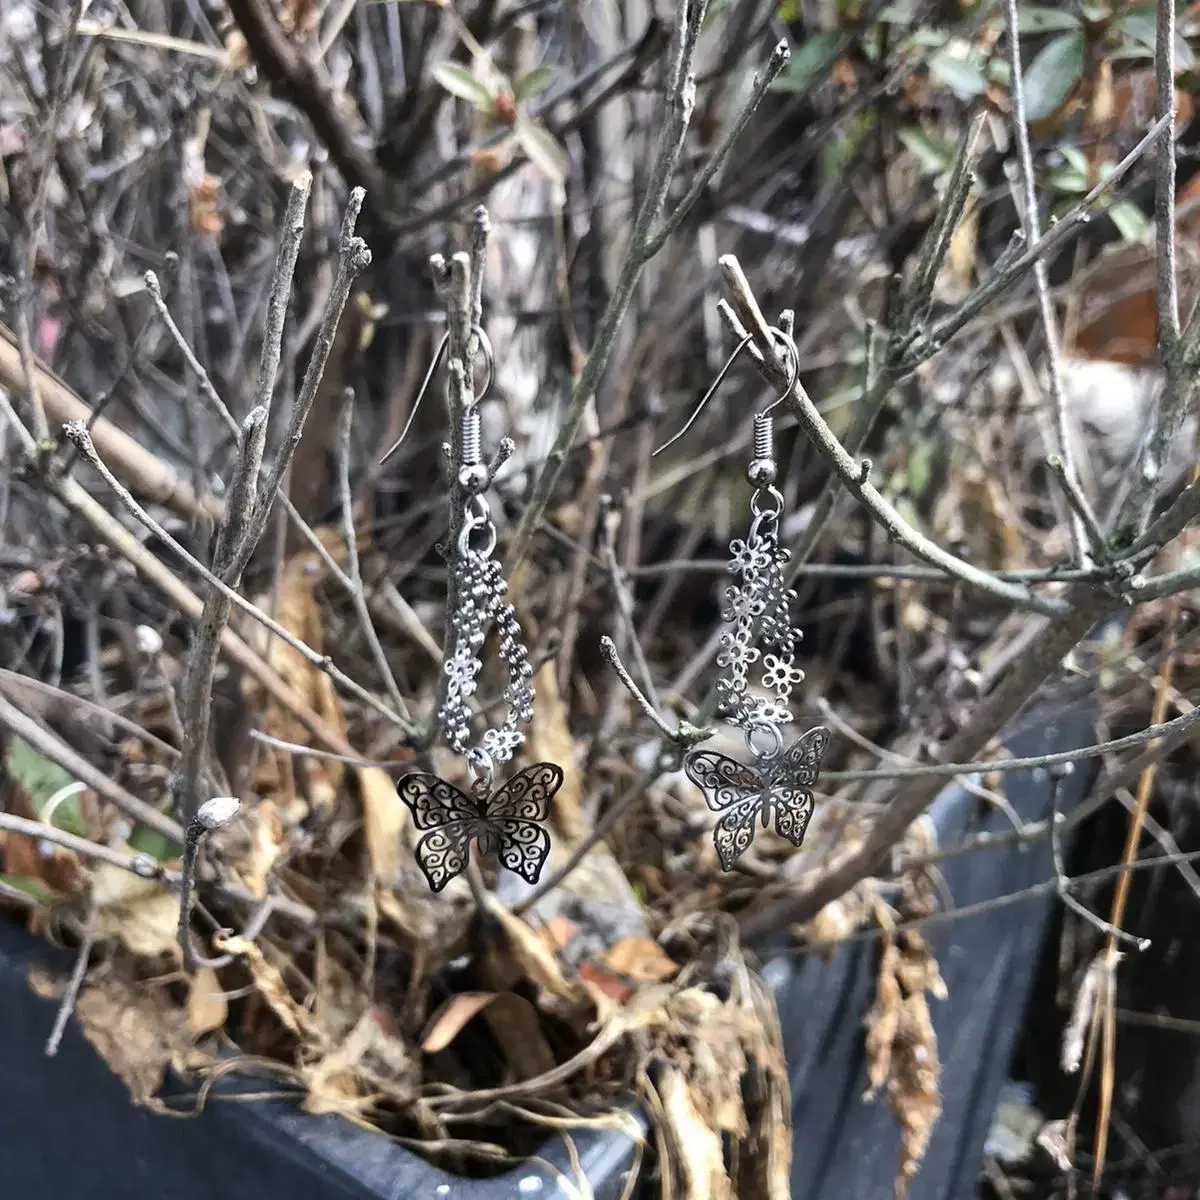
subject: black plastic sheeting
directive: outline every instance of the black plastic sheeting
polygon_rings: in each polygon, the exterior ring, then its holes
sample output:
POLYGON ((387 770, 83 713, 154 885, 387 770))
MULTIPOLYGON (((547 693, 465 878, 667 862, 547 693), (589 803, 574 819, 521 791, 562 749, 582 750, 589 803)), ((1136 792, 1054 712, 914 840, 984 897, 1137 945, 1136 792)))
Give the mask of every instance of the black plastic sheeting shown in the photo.
MULTIPOLYGON (((490 1180, 466 1181, 433 1167, 408 1151, 331 1116, 314 1118, 280 1102, 234 1103, 214 1097, 197 1119, 171 1119, 136 1107, 71 1022, 56 1059, 43 1057, 55 1006, 35 996, 26 980, 28 967, 52 953, 11 923, 0 919, 0 1197, 27 1200, 269 1200, 294 1193, 308 1200, 496 1200, 568 1197, 555 1176, 574 1177, 563 1142, 549 1141, 537 1161, 490 1180)), ((842 948, 829 964, 782 953, 766 959, 765 974, 776 993, 792 1080, 794 1129, 793 1200, 888 1200, 898 1160, 900 1135, 883 1099, 864 1104, 862 1016, 873 1000, 876 942, 865 940, 842 948)), ((928 929, 950 995, 946 1002, 931 1001, 942 1061, 943 1111, 919 1174, 909 1188, 910 1200, 966 1200, 974 1194, 984 1143, 1008 1068, 1052 899, 1042 896, 928 929)), ((1001 849, 948 859, 942 869, 957 908, 1016 892, 1051 877, 1050 847, 1044 840, 1026 848, 1001 849)), ((618 1200, 634 1157, 631 1138, 616 1132, 579 1131, 573 1137, 596 1200, 618 1200)), ((1094 740, 1090 718, 1083 709, 1029 722, 1005 742, 1019 757, 1076 747, 1094 740)), ((931 810, 943 846, 969 832, 1008 828, 1004 816, 956 786, 949 786, 931 810)), ((1005 794, 1023 820, 1038 820, 1048 814, 1050 789, 1044 774, 1009 773, 1005 794)), ((1063 783, 1060 805, 1065 812, 1080 800, 1093 776, 1079 770, 1063 783)))

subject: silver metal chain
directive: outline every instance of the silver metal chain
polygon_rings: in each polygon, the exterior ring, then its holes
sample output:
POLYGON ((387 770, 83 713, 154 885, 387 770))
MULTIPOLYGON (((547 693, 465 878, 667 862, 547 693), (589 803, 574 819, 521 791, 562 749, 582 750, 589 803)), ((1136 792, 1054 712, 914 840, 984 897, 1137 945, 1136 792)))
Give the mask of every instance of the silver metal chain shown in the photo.
POLYGON ((524 727, 531 721, 534 696, 531 680, 533 672, 513 605, 506 600, 507 587, 499 562, 492 557, 498 536, 484 492, 490 475, 481 458, 480 417, 476 401, 463 417, 458 483, 467 496, 461 529, 451 563, 456 604, 448 616, 448 634, 453 647, 444 664, 449 684, 438 716, 449 746, 468 758, 476 788, 483 793, 491 789, 494 764, 509 761, 525 741, 524 727), (508 681, 504 694, 508 712, 502 724, 485 729, 476 747, 471 746, 472 713, 468 701, 475 694, 482 665, 480 654, 490 626, 498 632, 500 657, 507 666, 508 681))
POLYGON ((791 696, 805 674, 796 664, 796 651, 803 634, 791 624, 790 608, 798 596, 785 585, 785 568, 791 553, 779 542, 779 521, 785 499, 773 485, 777 472, 773 449, 773 419, 758 413, 754 420, 754 456, 746 475, 755 488, 750 502, 753 519, 746 538, 730 541, 729 571, 739 581, 726 588, 722 616, 728 627, 720 636, 718 691, 721 714, 743 729, 752 752, 761 757, 777 751, 782 744, 781 726, 792 723, 791 696), (749 695, 749 671, 761 661, 760 680, 764 694, 749 695), (756 733, 771 743, 768 750, 753 743, 756 733))

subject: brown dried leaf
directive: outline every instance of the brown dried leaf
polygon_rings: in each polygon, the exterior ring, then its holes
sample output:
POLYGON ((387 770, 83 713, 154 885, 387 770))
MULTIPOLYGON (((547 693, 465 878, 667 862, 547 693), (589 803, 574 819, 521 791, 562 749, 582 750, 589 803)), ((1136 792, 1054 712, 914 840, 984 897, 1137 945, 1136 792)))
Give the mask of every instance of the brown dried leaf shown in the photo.
POLYGON ((898 1200, 905 1197, 909 1180, 916 1174, 941 1111, 940 1072, 937 1039, 926 997, 926 991, 945 996, 945 988, 933 957, 923 939, 909 930, 885 938, 879 962, 876 999, 865 1018, 869 1097, 886 1083, 889 1104, 901 1129, 901 1156, 894 1189, 898 1200))
POLYGON ((227 1001, 214 970, 208 967, 200 967, 191 978, 186 1012, 188 1029, 194 1036, 211 1032, 223 1026, 228 1014, 227 1001))
POLYGON ((395 785, 389 775, 381 768, 358 768, 357 775, 360 797, 363 809, 364 833, 371 866, 380 887, 386 889, 394 884, 400 869, 402 838, 408 822, 408 811, 399 798, 395 785))
POLYGON ((445 1050, 469 1022, 502 994, 500 992, 462 992, 452 997, 433 1014, 421 1043, 423 1053, 435 1054, 445 1050))
POLYGON ((585 996, 578 984, 567 979, 556 956, 530 925, 510 912, 493 897, 489 895, 489 909, 501 926, 509 949, 521 975, 536 988, 540 1008, 560 1014, 575 1012, 585 1001, 585 996))
POLYGON ((656 941, 648 938, 633 936, 622 939, 613 945, 604 956, 604 965, 638 983, 652 983, 663 982, 671 978, 678 972, 679 968, 656 941))
MULTIPOLYGON (((338 797, 346 768, 330 760, 297 757, 287 752, 263 747, 258 755, 251 785, 256 794, 272 798, 288 820, 299 820, 308 812, 295 782, 295 773, 305 772, 306 793, 317 812, 331 813, 338 797)), ((331 679, 308 662, 306 658, 255 622, 245 621, 242 625, 243 634, 291 689, 318 713, 329 728, 344 737, 345 721, 331 679)), ((318 653, 323 652, 323 625, 315 587, 320 576, 319 561, 313 551, 293 555, 281 574, 275 616, 278 623, 318 653)), ((262 730, 275 738, 306 746, 313 742, 310 733, 298 719, 266 693, 258 682, 246 674, 241 682, 247 703, 264 712, 262 730)), ((269 597, 258 597, 260 607, 270 608, 269 597)))
POLYGON ((576 842, 588 833, 581 809, 581 784, 577 764, 578 759, 576 743, 570 732, 566 709, 558 689, 556 663, 548 660, 535 675, 534 684, 537 700, 528 736, 530 759, 560 764, 564 773, 564 782, 552 801, 551 821, 568 841, 576 842))
POLYGON ((244 807, 238 819, 231 828, 222 831, 217 835, 223 845, 237 843, 237 851, 229 856, 237 875, 252 895, 260 899, 267 894, 270 872, 286 847, 287 839, 283 819, 276 804, 268 798, 250 808, 244 807))
POLYGON ((503 1052, 515 1079, 522 1080, 537 1078, 552 1070, 557 1063, 545 1035, 537 1009, 525 997, 512 993, 501 993, 483 1011, 483 1015, 497 1044, 503 1052))
POLYGON ((130 951, 138 955, 151 957, 163 954, 178 956, 179 895, 159 881, 142 878, 111 864, 101 863, 93 871, 92 892, 97 908, 96 929, 98 938, 118 937, 130 951))
POLYGON ((254 943, 241 936, 224 938, 217 936, 213 939, 220 950, 244 958, 250 971, 255 989, 286 1028, 301 1040, 318 1043, 322 1040, 322 1033, 310 1013, 292 997, 280 971, 266 960, 262 950, 254 943))
POLYGON ((191 1039, 185 1011, 170 1004, 164 990, 132 985, 113 971, 83 988, 77 1000, 75 1013, 84 1035, 98 1053, 127 1086, 134 1103, 156 1108, 155 1096, 162 1084, 167 1066, 172 1065, 181 1070, 186 1066, 191 1039))
POLYGON ((1078 1072, 1082 1059, 1088 1033, 1092 1026, 1102 981, 1108 969, 1106 952, 1102 952, 1095 957, 1088 967, 1080 983, 1068 1022, 1064 1030, 1061 1052, 1061 1066, 1064 1073, 1070 1075, 1078 1072))
POLYGON ((663 1068, 657 1083, 668 1146, 673 1150, 672 1163, 684 1181, 684 1196, 689 1200, 734 1200, 734 1192, 725 1166, 721 1134, 706 1124, 692 1087, 682 1071, 672 1064, 663 1068))

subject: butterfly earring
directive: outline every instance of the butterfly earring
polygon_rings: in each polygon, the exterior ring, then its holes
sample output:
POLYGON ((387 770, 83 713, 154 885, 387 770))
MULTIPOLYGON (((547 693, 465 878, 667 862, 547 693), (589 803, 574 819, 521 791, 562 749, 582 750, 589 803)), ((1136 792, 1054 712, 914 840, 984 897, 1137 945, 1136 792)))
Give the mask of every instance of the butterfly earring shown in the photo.
MULTIPOLYGON (((803 634, 791 624, 790 607, 797 595, 786 586, 785 567, 791 553, 779 543, 779 527, 785 499, 776 486, 772 409, 792 390, 799 372, 798 351, 788 335, 773 327, 770 331, 790 356, 791 378, 784 394, 754 419, 753 452, 746 477, 754 489, 750 503, 752 519, 746 538, 731 541, 728 569, 737 581, 725 590, 718 660, 718 714, 742 730, 753 765, 746 765, 715 750, 694 749, 684 758, 684 772, 702 791, 711 811, 720 814, 712 836, 722 869, 729 872, 753 840, 758 819, 798 848, 802 843, 815 805, 812 791, 831 733, 824 727, 811 728, 785 749, 782 726, 792 723, 791 696, 805 674, 796 664, 796 649, 803 634), (761 657, 761 692, 749 695, 748 676, 761 657)), ((743 339, 679 433, 655 452, 659 453, 687 432, 752 338, 743 339)))
MULTIPOLYGON (((437 719, 449 746, 464 758, 470 782, 468 793, 430 772, 412 772, 397 781, 397 794, 411 812, 420 837, 415 847, 415 857, 432 891, 439 892, 468 866, 472 840, 481 854, 496 853, 502 865, 536 884, 551 848, 550 837, 543 824, 548 819, 550 802, 565 778, 558 764, 543 762, 524 768, 495 789, 495 766, 508 762, 523 744, 533 708, 532 669, 499 562, 492 557, 498 537, 485 494, 492 476, 481 456, 480 404, 490 387, 494 373, 491 347, 481 327, 474 327, 488 370, 484 389, 462 413, 454 497, 462 506, 456 516, 459 533, 450 555, 450 578, 447 592, 445 676, 437 719), (481 654, 489 629, 495 630, 508 679, 503 695, 508 711, 502 724, 487 728, 476 744, 472 744, 470 697, 474 695, 482 665, 481 654)), ((448 342, 444 337, 406 424, 406 431, 448 342)), ((405 433, 383 458, 391 457, 405 433)))

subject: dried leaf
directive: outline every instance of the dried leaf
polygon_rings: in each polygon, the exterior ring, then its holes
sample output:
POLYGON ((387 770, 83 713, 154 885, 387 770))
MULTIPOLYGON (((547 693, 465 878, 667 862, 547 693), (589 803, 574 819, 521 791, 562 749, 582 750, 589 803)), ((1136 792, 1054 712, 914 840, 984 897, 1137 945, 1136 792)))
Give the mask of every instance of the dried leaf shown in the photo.
POLYGON ((898 1200, 906 1195, 907 1185, 917 1171, 941 1111, 940 1074, 937 1040, 925 993, 945 996, 945 988, 933 957, 921 936, 905 931, 885 936, 878 968, 876 999, 865 1018, 866 1028, 867 1073, 870 1084, 868 1098, 886 1083, 889 1104, 901 1129, 901 1155, 894 1188, 898 1200))
POLYGON ((533 760, 558 763, 564 771, 564 782, 554 798, 551 813, 552 822, 568 841, 574 842, 583 838, 589 832, 581 811, 581 782, 577 766, 578 758, 577 746, 569 728, 566 708, 561 698, 557 681, 556 663, 548 661, 538 670, 533 682, 537 700, 528 736, 529 755, 533 760))
MULTIPOLYGON (((301 820, 309 808, 300 798, 302 790, 318 813, 331 813, 339 795, 345 768, 335 761, 298 757, 288 752, 263 747, 257 758, 250 786, 259 795, 273 799, 287 821, 301 820), (294 779, 297 772, 304 772, 305 787, 299 790, 294 779)), ((298 652, 257 624, 247 621, 242 623, 243 634, 290 687, 316 712, 330 729, 345 736, 345 720, 331 680, 298 652)), ((311 551, 298 554, 287 562, 280 578, 275 614, 277 622, 320 654, 324 641, 322 620, 315 587, 320 576, 317 556, 311 551)), ((243 693, 250 706, 263 711, 262 731, 278 739, 306 746, 313 740, 304 725, 263 690, 247 673, 242 680, 243 693)), ((264 607, 271 607, 267 597, 258 598, 264 607)))
POLYGON ((218 835, 222 848, 232 849, 236 844, 236 853, 229 853, 235 872, 252 895, 262 899, 267 893, 271 871, 286 846, 287 840, 283 820, 277 805, 270 800, 263 800, 252 808, 244 808, 238 820, 218 835))
POLYGON ((377 1027, 373 1011, 368 1008, 347 1035, 315 1063, 302 1069, 302 1076, 308 1090, 303 1106, 304 1110, 312 1114, 337 1113, 349 1116, 360 1112, 374 1104, 374 1097, 365 1094, 358 1067, 369 1047, 377 1027))
POLYGON ((489 910, 501 925, 509 949, 522 976, 530 982, 537 991, 539 1006, 551 1012, 563 1013, 577 1010, 585 999, 580 987, 565 977, 556 956, 530 925, 510 912, 493 897, 489 896, 489 910))
POLYGON ((600 963, 587 962, 580 964, 577 975, 588 986, 589 992, 593 995, 597 993, 620 1005, 626 1004, 634 996, 634 989, 630 983, 618 973, 600 963))
POLYGON ((1037 1136, 1036 1141, 1050 1156, 1060 1171, 1071 1172, 1073 1165, 1068 1147, 1068 1123, 1064 1120, 1047 1121, 1037 1136))
POLYGON ((98 938, 118 937, 127 948, 137 955, 151 957, 163 954, 178 956, 179 895, 159 881, 142 878, 111 864, 101 863, 95 868, 92 878, 92 894, 97 907, 96 928, 98 938))
POLYGON ((668 1143, 674 1149, 673 1164, 684 1180, 684 1194, 688 1200, 734 1200, 734 1192, 725 1166, 721 1134, 705 1123, 688 1081, 683 1072, 673 1065, 667 1065, 662 1070, 657 1084, 668 1143))
POLYGON ((228 1013, 228 1003, 214 970, 208 967, 200 967, 191 978, 186 1012, 188 1029, 195 1035, 204 1034, 223 1027, 228 1013))
POLYGON ((362 804, 366 845, 372 869, 382 889, 393 885, 400 869, 403 834, 408 822, 408 811, 400 800, 391 777, 380 768, 358 768, 357 773, 360 799, 362 804))
POLYGON ((170 1004, 163 990, 136 986, 124 980, 114 971, 83 987, 77 1001, 75 1013, 84 1036, 108 1065, 126 1083, 133 1103, 156 1107, 154 1097, 161 1086, 168 1064, 184 1070, 191 1041, 186 1012, 170 1004))
POLYGON ((240 936, 218 937, 213 938, 220 950, 246 959, 256 992, 262 997, 283 1025, 299 1039, 317 1042, 321 1042, 321 1032, 311 1014, 292 997, 280 971, 266 960, 262 951, 256 944, 240 936))
POLYGON ((613 945, 604 956, 604 962, 608 967, 638 983, 652 983, 663 982, 671 978, 678 972, 679 968, 656 941, 648 938, 632 936, 622 939, 613 945))
POLYGON ((449 1046, 469 1021, 494 1002, 501 993, 476 991, 460 993, 452 997, 434 1013, 421 1043, 423 1053, 438 1054, 449 1046))
POLYGON ((1061 1052, 1061 1066, 1064 1073, 1070 1075, 1078 1072, 1082 1059, 1088 1032, 1092 1025, 1102 982, 1107 971, 1106 953, 1102 952, 1092 960, 1082 979, 1072 1007, 1071 1015, 1064 1030, 1061 1052))

